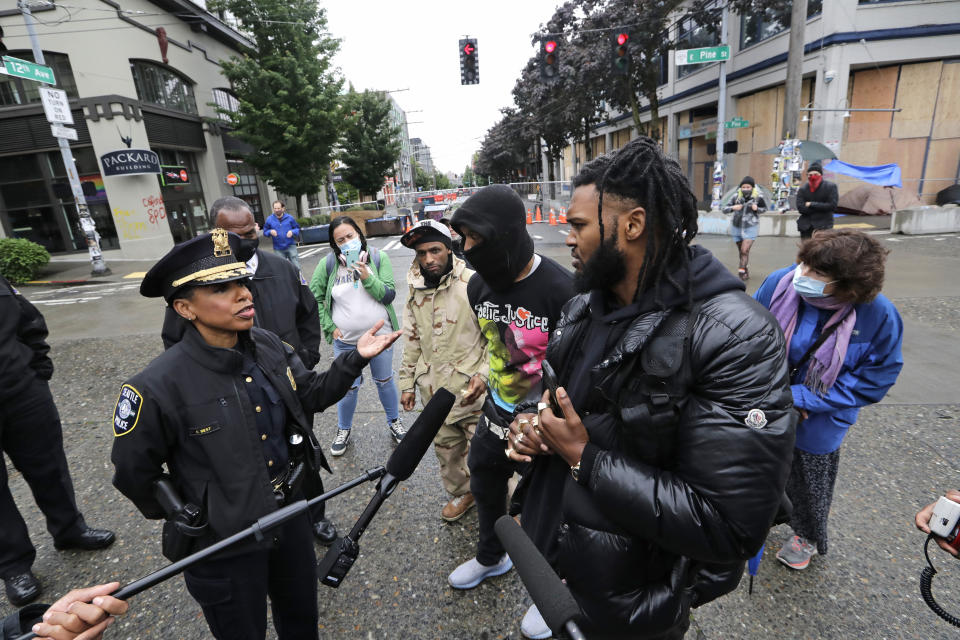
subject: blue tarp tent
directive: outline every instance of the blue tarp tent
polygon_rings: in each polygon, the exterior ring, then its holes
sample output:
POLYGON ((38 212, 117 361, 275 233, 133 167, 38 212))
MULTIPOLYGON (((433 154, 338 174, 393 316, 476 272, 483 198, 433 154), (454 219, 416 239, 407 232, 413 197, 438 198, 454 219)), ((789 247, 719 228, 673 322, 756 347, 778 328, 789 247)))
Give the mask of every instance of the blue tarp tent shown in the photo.
POLYGON ((860 166, 849 164, 835 159, 824 165, 824 170, 853 177, 872 184, 902 188, 901 169, 896 163, 876 166, 860 166))

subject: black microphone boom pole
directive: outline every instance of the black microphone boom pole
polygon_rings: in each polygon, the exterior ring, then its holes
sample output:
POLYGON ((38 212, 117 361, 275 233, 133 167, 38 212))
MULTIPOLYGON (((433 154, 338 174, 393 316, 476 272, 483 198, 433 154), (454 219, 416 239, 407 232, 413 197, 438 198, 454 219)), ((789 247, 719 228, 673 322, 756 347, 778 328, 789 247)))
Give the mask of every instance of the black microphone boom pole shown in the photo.
POLYGON ((385 500, 392 494, 400 481, 408 479, 420 462, 452 408, 456 396, 442 387, 432 397, 386 463, 386 473, 377 485, 377 491, 349 533, 328 549, 327 553, 318 565, 317 574, 321 583, 335 588, 339 587, 359 554, 358 541, 385 500))
POLYGON ((554 634, 558 635, 565 631, 570 640, 585 640, 585 637, 573 619, 581 614, 580 609, 569 590, 529 538, 512 517, 504 515, 495 522, 495 532, 512 560, 523 582, 547 625, 554 634))
MULTIPOLYGON (((363 475, 309 500, 298 500, 258 519, 253 525, 167 566, 155 572, 121 587, 110 595, 121 600, 126 600, 180 573, 187 568, 235 544, 253 537, 259 542, 264 539, 264 532, 274 528, 305 512, 311 507, 347 491, 363 483, 381 478, 386 472, 383 466, 366 471, 363 475)), ((16 638, 16 640, 30 640, 37 637, 34 633, 29 632, 16 638)))

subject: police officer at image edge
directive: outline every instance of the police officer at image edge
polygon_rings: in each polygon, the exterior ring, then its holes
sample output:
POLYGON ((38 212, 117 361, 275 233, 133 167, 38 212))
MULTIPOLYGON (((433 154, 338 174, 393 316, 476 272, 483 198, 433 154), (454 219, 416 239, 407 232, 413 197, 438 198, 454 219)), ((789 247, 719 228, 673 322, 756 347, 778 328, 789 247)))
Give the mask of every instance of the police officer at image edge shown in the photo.
MULTIPOLYGON (((148 519, 166 518, 163 553, 173 561, 243 529, 295 498, 317 496, 319 468, 329 469, 312 430, 313 414, 339 401, 368 360, 360 353, 378 353, 400 334, 363 335, 356 351, 336 359, 324 374, 305 369, 297 354, 273 333, 252 326, 250 292, 235 282, 250 277, 240 238, 219 228, 175 247, 148 272, 141 285, 141 295, 164 298, 193 321, 180 340, 122 386, 114 414, 113 483, 148 519), (171 514, 155 496, 156 481, 170 481, 180 503, 193 506, 171 514), (188 514, 193 531, 186 535, 170 519, 188 514), (162 474, 165 463, 171 475, 162 474)), ((235 640, 261 640, 266 635, 266 603, 269 596, 279 638, 316 638, 318 626, 316 560, 309 520, 305 514, 291 520, 268 536, 263 544, 246 542, 184 571, 187 590, 201 606, 213 636, 235 640)))
MULTIPOLYGON (((0 466, 4 452, 30 487, 37 505, 42 512, 56 549, 98 550, 109 546, 115 541, 115 534, 108 530, 89 528, 78 508, 63 445, 63 435, 60 418, 49 385, 54 369, 46 340, 48 333, 43 315, 5 279, 0 275, 0 466)), ((31 570, 37 552, 11 493, 4 466, 0 471, 0 575, 4 582, 6 596, 13 605, 19 607, 36 599, 41 594, 41 583, 31 570)))

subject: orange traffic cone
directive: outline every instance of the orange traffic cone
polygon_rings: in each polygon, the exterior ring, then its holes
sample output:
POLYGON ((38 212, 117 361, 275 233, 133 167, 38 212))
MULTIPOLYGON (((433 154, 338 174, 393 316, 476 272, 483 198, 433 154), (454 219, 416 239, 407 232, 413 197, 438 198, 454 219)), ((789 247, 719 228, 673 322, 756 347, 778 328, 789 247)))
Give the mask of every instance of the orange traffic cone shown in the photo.
POLYGON ((412 230, 413 228, 412 222, 412 218, 408 216, 407 219, 407 224, 404 233, 406 233, 412 230))
POLYGON ((561 224, 567 224, 567 219, 566 212, 564 207, 561 207, 560 211, 559 222, 561 224))
POLYGON ((528 206, 526 213, 526 224, 529 225, 533 223, 532 212, 530 208, 528 206))
POLYGON ((538 223, 542 223, 543 221, 541 210, 539 205, 536 206, 536 211, 535 222, 538 223))
POLYGON ((549 225, 552 226, 557 226, 558 223, 556 214, 553 208, 551 208, 549 212, 549 225))

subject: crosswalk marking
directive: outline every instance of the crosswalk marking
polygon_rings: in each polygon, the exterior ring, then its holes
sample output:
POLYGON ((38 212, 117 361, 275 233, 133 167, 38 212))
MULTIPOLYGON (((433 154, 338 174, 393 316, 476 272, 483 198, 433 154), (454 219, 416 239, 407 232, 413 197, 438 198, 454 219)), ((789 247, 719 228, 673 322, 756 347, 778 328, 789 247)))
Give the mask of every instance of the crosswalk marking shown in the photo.
POLYGON ((390 242, 381 249, 383 251, 389 251, 398 247, 400 244, 399 240, 393 240, 390 242))

